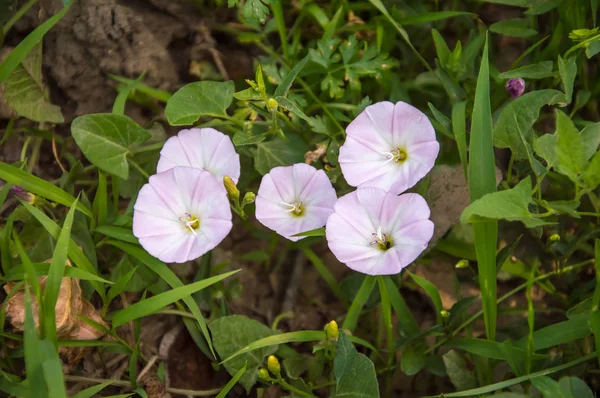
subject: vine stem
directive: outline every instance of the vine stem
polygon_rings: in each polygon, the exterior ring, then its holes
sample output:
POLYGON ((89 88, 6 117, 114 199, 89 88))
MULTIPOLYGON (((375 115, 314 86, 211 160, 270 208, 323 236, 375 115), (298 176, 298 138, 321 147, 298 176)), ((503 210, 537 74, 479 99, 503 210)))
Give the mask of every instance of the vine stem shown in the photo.
POLYGON ((2 28, 2 32, 5 36, 6 35, 13 25, 28 11, 31 7, 37 3, 37 0, 30 0, 17 11, 5 24, 2 28))

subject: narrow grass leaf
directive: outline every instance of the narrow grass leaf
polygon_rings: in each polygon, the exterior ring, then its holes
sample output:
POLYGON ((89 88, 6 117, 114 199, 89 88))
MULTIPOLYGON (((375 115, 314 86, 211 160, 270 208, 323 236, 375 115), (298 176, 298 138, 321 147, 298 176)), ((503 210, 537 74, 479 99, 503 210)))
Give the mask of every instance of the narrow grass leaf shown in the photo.
MULTIPOLYGON (((477 83, 472 118, 470 145, 469 174, 469 183, 470 199, 472 203, 486 194, 496 191, 494 154, 492 136, 492 120, 490 98, 488 49, 488 41, 486 37, 477 83)), ((496 269, 497 221, 488 221, 473 225, 478 265, 479 279, 487 338, 495 341, 497 309, 496 298, 497 294, 496 269)))
POLYGON ((340 286, 333 275, 319 257, 309 248, 303 248, 303 252, 309 260, 314 266, 317 271, 323 279, 328 285, 338 300, 342 303, 347 307, 346 299, 340 286))
POLYGON ((400 23, 405 26, 414 25, 424 24, 437 21, 466 15, 471 16, 476 16, 476 14, 471 13, 467 12, 455 11, 441 11, 437 12, 429 12, 408 17, 401 19, 400 23))
POLYGON ((104 306, 106 306, 116 297, 121 293, 137 269, 137 267, 135 267, 128 272, 128 273, 124 275, 112 285, 107 294, 107 299, 104 306))
POLYGON ((132 233, 131 229, 127 229, 119 227, 108 225, 100 225, 94 229, 94 232, 104 235, 108 237, 131 243, 138 244, 138 240, 132 233))
MULTIPOLYGON (((63 375, 62 363, 58 355, 58 353, 52 341, 45 339, 40 342, 41 352, 37 354, 44 358, 42 365, 42 370, 48 389, 48 397, 67 397, 63 375)), ((37 389, 37 386, 32 388, 37 389)))
MULTIPOLYGON (((534 345, 537 350, 547 349, 558 345, 568 343, 585 337, 591 334, 589 319, 589 314, 583 314, 571 317, 569 320, 553 324, 538 330, 533 333, 533 337, 534 345)), ((519 347, 526 347, 528 339, 527 336, 514 343, 519 347)))
POLYGON ((299 237, 318 237, 325 236, 325 227, 320 227, 322 228, 318 228, 311 230, 303 232, 294 235, 292 236, 299 237))
POLYGON ((466 123, 466 100, 453 105, 452 112, 452 125, 453 133, 457 146, 460 160, 462 165, 465 178, 468 182, 468 174, 467 169, 468 165, 467 150, 466 123))
POLYGON ((293 82, 297 77, 301 71, 311 59, 311 54, 309 53, 293 67, 290 71, 278 86, 274 93, 274 97, 283 96, 281 97, 286 97, 293 82))
POLYGON ((437 323, 441 323, 441 317, 440 312, 444 309, 442 303, 441 297, 439 291, 436 286, 427 280, 415 274, 409 272, 409 274, 412 278, 420 287, 424 289, 427 294, 431 299, 434 305, 436 311, 437 323))
POLYGON ((42 296, 41 287, 38 277, 38 275, 29 257, 25 251, 21 242, 21 241, 16 232, 15 232, 13 236, 14 243, 17 251, 21 259, 24 272, 25 279, 29 285, 29 287, 33 289, 34 296, 35 296, 38 303, 42 302, 41 300, 42 296))
MULTIPOLYGON (((489 358, 501 360, 507 360, 509 359, 504 351, 501 347, 501 343, 493 341, 473 338, 456 338, 449 341, 447 345, 463 350, 472 354, 478 355, 489 358)), ((526 351, 521 348, 515 347, 512 351, 513 355, 520 360, 525 360, 527 356, 526 351)), ((535 354, 532 358, 535 360, 549 359, 548 355, 535 354)))
MULTIPOLYGON (((136 90, 149 96, 161 102, 166 103, 172 95, 170 92, 153 88, 144 84, 145 83, 138 82, 136 85, 136 90)), ((137 81, 135 80, 122 77, 110 74, 107 75, 111 78, 116 81, 127 85, 132 83, 137 81)))
POLYGON ((142 73, 138 78, 130 82, 120 89, 114 102, 112 110, 113 114, 121 115, 125 115, 125 105, 130 93, 135 89, 136 89, 138 85, 146 73, 142 73))
POLYGON ((98 184, 94 198, 92 206, 93 211, 96 216, 96 221, 95 225, 102 225, 106 223, 108 212, 108 205, 107 182, 105 173, 100 170, 98 172, 98 184))
POLYGON ((40 25, 22 40, 5 59, 0 65, 0 84, 6 80, 14 70, 27 56, 33 49, 43 38, 46 33, 66 14, 70 7, 70 5, 68 5, 40 25))
MULTIPOLYGON (((96 281, 108 284, 113 284, 113 282, 90 273, 82 269, 75 267, 65 267, 64 272, 64 277, 74 278, 83 280, 96 281)), ((19 281, 25 279, 25 268, 22 264, 12 268, 5 276, 5 281, 19 281)), ((51 264, 44 262, 42 263, 32 263, 35 273, 39 276, 48 275, 51 264)))
POLYGON ((42 366, 43 359, 40 355, 41 350, 41 346, 34 320, 30 295, 28 285, 25 285, 25 317, 23 337, 24 337, 24 350, 25 364, 28 386, 32 389, 44 391, 46 387, 42 366))
POLYGON ((71 398, 91 398, 95 396, 97 396, 98 393, 111 384, 111 382, 109 381, 98 385, 87 388, 72 396, 71 398))
POLYGON ((401 331, 402 331, 409 336, 416 336, 420 331, 419 327, 414 317, 400 293, 399 289, 394 282, 391 277, 385 277, 384 282, 391 304, 397 316, 401 331))
MULTIPOLYGON (((167 267, 164 263, 148 254, 147 252, 138 247, 122 242, 110 240, 106 243, 121 249, 147 266, 164 280, 173 288, 184 286, 183 282, 178 278, 172 270, 167 267)), ((182 298, 182 299, 196 319, 209 346, 212 355, 216 358, 213 347, 205 320, 200 311, 198 305, 191 296, 187 296, 182 298)))
MULTIPOLYGON (((94 275, 97 275, 97 271, 91 262, 87 258, 72 239, 70 239, 68 247, 68 256, 73 263, 78 267, 94 275)), ((56 223, 41 211, 28 203, 21 200, 21 203, 42 225, 55 239, 58 239, 61 229, 56 223)), ((95 290, 96 290, 104 301, 106 296, 103 285, 96 281, 90 281, 95 290)))
POLYGON ((367 275, 364 280, 351 305, 348 311, 345 319, 343 324, 343 328, 351 331, 352 332, 354 331, 357 325, 358 319, 363 307, 369 298, 374 287, 376 282, 376 278, 372 276, 367 275))
POLYGON ((596 351, 599 355, 598 359, 600 365, 600 295, 600 239, 596 239, 594 248, 595 254, 595 263, 596 285, 594 293, 592 299, 592 308, 595 310, 592 314, 590 322, 593 333, 594 334, 596 351))
POLYGON ((12 212, 7 219, 4 226, 1 231, 0 240, 0 256, 2 272, 3 274, 7 274, 12 268, 12 260, 10 239, 11 239, 13 223, 16 216, 16 212, 12 212))
POLYGON ((225 398, 229 392, 235 385, 245 372, 247 368, 247 361, 245 364, 232 378, 224 387, 219 394, 215 397, 218 398, 225 398))
POLYGON ((56 346, 57 335, 56 337, 56 317, 55 308, 58 298, 64 272, 66 265, 68 251, 71 232, 75 211, 78 200, 76 199, 73 203, 66 217, 61 231, 57 240, 55 249, 53 253, 52 260, 49 270, 44 291, 43 309, 45 337, 56 346))
POLYGON ((140 318, 154 313, 163 308, 196 292, 214 284, 240 271, 241 270, 235 270, 194 283, 184 286, 178 287, 164 293, 151 297, 118 311, 113 314, 112 322, 113 328, 120 326, 132 320, 140 318))
MULTIPOLYGON (((52 184, 40 178, 34 176, 22 170, 3 162, 0 162, 0 178, 11 184, 22 187, 25 190, 55 202, 66 206, 70 206, 74 202, 75 198, 66 192, 52 184)), ((82 204, 78 203, 77 209, 91 218, 93 216, 92 212, 82 204)))

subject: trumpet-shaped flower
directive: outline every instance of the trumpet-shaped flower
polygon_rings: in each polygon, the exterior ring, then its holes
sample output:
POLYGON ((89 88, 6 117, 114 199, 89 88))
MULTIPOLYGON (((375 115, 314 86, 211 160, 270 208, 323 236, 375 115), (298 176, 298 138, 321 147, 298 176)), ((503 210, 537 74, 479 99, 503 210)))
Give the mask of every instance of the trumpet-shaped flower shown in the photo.
POLYGON ((229 176, 236 184, 240 175, 240 163, 239 156, 235 151, 232 141, 228 136, 212 128, 193 128, 181 130, 178 135, 168 139, 160 153, 160 158, 157 167, 157 172, 162 172, 177 166, 187 166, 206 170, 213 174, 221 182, 224 176, 229 176))
POLYGON ((291 166, 274 168, 263 177, 256 198, 256 218, 265 226, 275 231, 282 236, 292 241, 296 241, 302 238, 292 236, 299 233, 322 227, 333 212, 333 207, 337 198, 335 190, 324 172, 306 164, 301 163, 291 166))
POLYGON ((142 187, 134 206, 133 233, 147 252, 165 262, 180 263, 195 259, 215 247, 225 238, 232 228, 232 216, 229 202, 222 182, 207 171, 195 168, 178 166, 150 177, 149 182, 142 187))
POLYGON ((439 144, 436 140, 433 127, 425 114, 409 104, 402 102, 394 104, 390 102, 379 102, 368 107, 349 124, 346 130, 347 135, 345 143, 340 147, 339 161, 344 177, 349 184, 356 187, 378 187, 395 194, 399 194, 412 187, 432 169, 439 151, 439 144))
POLYGON ((430 210, 424 198, 417 194, 408 193, 398 196, 375 187, 365 187, 339 198, 335 206, 335 212, 329 217, 326 227, 326 235, 329 247, 338 260, 344 263, 353 270, 370 275, 390 275, 399 273, 402 269, 414 261, 426 248, 433 235, 434 225, 429 219, 430 210))

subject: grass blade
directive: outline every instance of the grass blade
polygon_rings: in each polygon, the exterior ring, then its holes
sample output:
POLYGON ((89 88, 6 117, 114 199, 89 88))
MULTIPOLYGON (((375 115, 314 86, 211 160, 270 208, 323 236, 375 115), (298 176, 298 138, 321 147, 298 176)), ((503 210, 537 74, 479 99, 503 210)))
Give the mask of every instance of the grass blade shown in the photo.
MULTIPOLYGON (((52 184, 40 178, 34 176, 22 170, 3 162, 0 162, 0 178, 11 184, 19 186, 28 191, 65 206, 70 206, 76 200, 73 196, 52 184)), ((78 202, 77 209, 89 217, 93 216, 90 210, 78 202)))
MULTIPOLYGON (((311 55, 309 53, 293 67, 276 89, 274 93, 274 97, 281 96, 286 97, 293 82, 305 66, 311 59, 311 55)), ((286 56, 286 61, 290 62, 289 60, 286 56)))
POLYGON ((590 322, 593 334, 594 334, 596 352, 599 354, 598 359, 600 365, 600 239, 596 239, 594 248, 595 254, 595 265, 596 281, 596 285, 594 293, 592 300, 592 308, 594 309, 592 313, 590 322))
POLYGON ((419 334, 420 330, 418 325, 414 317, 400 293, 398 288, 393 281, 391 277, 384 278, 384 283, 393 308, 396 313, 401 330, 409 336, 415 336, 419 334))
MULTIPOLYGON (((68 247, 68 256, 77 267, 81 268, 87 272, 97 276, 97 271, 94 266, 71 238, 68 247)), ((56 223, 40 210, 34 207, 27 202, 21 201, 21 203, 42 225, 55 239, 58 239, 61 231, 60 227, 56 223)), ((96 281, 90 281, 95 290, 96 290, 104 301, 106 298, 105 292, 102 284, 96 281)))
MULTIPOLYGON (((472 119, 470 143, 469 180, 470 200, 473 202, 488 193, 496 191, 495 176, 495 167, 492 136, 492 120, 490 98, 488 49, 488 38, 486 37, 480 69, 476 88, 472 119)), ((495 340, 497 311, 496 299, 497 295, 496 268, 497 220, 477 224, 473 226, 478 265, 479 280, 487 339, 495 340)))
POLYGON ((69 4, 36 28, 36 29, 24 38, 0 65, 0 83, 3 83, 10 75, 19 64, 23 61, 36 45, 42 40, 44 36, 66 13, 70 9, 70 4, 69 4))
POLYGON ((412 278, 420 287, 424 289, 426 293, 430 296, 436 310, 436 315, 437 323, 441 323, 441 311, 444 309, 439 291, 436 286, 427 280, 415 274, 409 273, 412 278))
POLYGON ((71 398, 90 398, 94 397, 98 393, 106 387, 110 385, 112 383, 109 381, 104 383, 93 386, 81 391, 78 393, 72 396, 71 398))
POLYGON ((187 285, 175 288, 171 290, 138 302, 128 307, 113 313, 112 324, 113 328, 120 326, 132 320, 137 319, 152 314, 165 307, 179 300, 220 281, 240 271, 241 270, 235 270, 194 283, 187 285))
POLYGON ((120 89, 114 102, 112 110, 112 113, 120 115, 125 115, 125 105, 131 91, 137 88, 137 86, 143 78, 145 74, 145 71, 136 79, 127 84, 126 86, 120 89))
MULTIPOLYGON (((67 277, 91 281, 96 281, 107 284, 114 284, 110 281, 76 267, 65 267, 64 272, 64 276, 67 277)), ((12 268, 6 275, 5 281, 19 281, 25 279, 25 268, 23 265, 19 265, 12 268)), ((44 262, 42 263, 34 263, 32 264, 36 274, 39 276, 48 275, 51 264, 44 262)))
MULTIPOLYGON (((38 355, 41 355, 44 359, 42 363, 42 370, 48 389, 48 397, 67 397, 62 368, 62 363, 58 355, 57 349, 50 340, 42 340, 40 345, 41 351, 38 355)), ((37 391, 37 385, 35 388, 37 391)))
POLYGON ((343 328, 349 330, 353 332, 357 325, 358 319, 363 307, 369 298, 374 287, 376 282, 376 278, 367 274, 347 314, 343 324, 343 328))
POLYGON ((245 372, 247 367, 247 361, 245 364, 233 377, 224 387, 221 391, 216 397, 217 398, 225 398, 230 390, 234 387, 237 382, 245 372))
POLYGON ((106 223, 108 211, 108 206, 107 185, 106 174, 100 170, 98 170, 98 186, 95 194, 94 199, 92 206, 94 213, 97 217, 95 225, 102 225, 106 223))
POLYGON ((131 243, 138 244, 138 241, 132 233, 131 229, 127 229, 119 227, 108 225, 100 225, 94 229, 95 234, 96 232, 114 239, 117 239, 122 241, 131 243))
POLYGON ((452 125, 454 137, 456 141, 460 159, 465 177, 468 181, 468 173, 467 169, 468 165, 467 150, 466 125, 466 101, 465 101, 454 104, 452 111, 452 125))
POLYGON ((62 229, 58 238, 47 277, 42 308, 43 309, 45 337, 56 346, 56 319, 55 308, 58 298, 64 272, 66 265, 70 237, 76 206, 78 201, 75 199, 65 219, 62 229))
POLYGON ((30 391, 40 390, 45 392, 45 382, 42 367, 41 346, 34 320, 31 299, 29 291, 29 287, 26 283, 25 288, 25 316, 24 331, 23 335, 24 339, 24 349, 25 365, 27 377, 27 381, 30 391))
POLYGON ((337 299, 347 307, 347 304, 341 288, 329 270, 317 255, 309 248, 303 248, 304 253, 314 266, 317 271, 326 283, 327 283, 337 299))

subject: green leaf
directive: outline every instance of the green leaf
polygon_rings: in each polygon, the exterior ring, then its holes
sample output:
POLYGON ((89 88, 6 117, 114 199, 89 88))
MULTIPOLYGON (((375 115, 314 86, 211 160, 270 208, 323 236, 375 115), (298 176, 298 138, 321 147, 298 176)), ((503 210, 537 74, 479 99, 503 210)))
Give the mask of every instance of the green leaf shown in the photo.
POLYGON ((126 116, 113 114, 88 114, 76 118, 72 123, 71 128, 72 136, 88 160, 101 169, 126 180, 129 176, 129 168, 127 157, 132 145, 143 143, 151 137, 150 133, 126 116))
POLYGON ((544 134, 534 140, 533 144, 533 148, 536 153, 546 161, 548 169, 554 168, 557 162, 556 149, 556 143, 557 139, 556 135, 552 134, 544 134))
POLYGON ((240 146, 257 144, 265 140, 267 136, 263 134, 259 135, 253 135, 239 131, 234 134, 232 141, 236 147, 240 146))
POLYGON ((401 368, 404 373, 409 376, 412 376, 418 373, 425 365, 425 360, 426 358, 423 350, 419 348, 415 348, 409 345, 402 353, 401 360, 401 368))
POLYGON ((313 237, 320 237, 325 236, 325 227, 320 227, 322 228, 318 228, 311 230, 303 232, 293 235, 294 236, 313 237))
POLYGON ((525 11, 525 15, 539 15, 550 11, 555 8, 559 5, 566 0, 532 0, 534 1, 529 1, 527 5, 531 7, 525 11))
POLYGON ((64 8, 48 19, 22 40, 19 43, 16 47, 5 59, 0 65, 0 84, 7 80, 11 74, 43 38, 46 33, 66 14, 70 7, 70 5, 64 8))
POLYGON ((64 119, 59 107, 53 104, 48 100, 47 95, 44 91, 43 84, 41 78, 41 60, 42 56, 41 51, 41 44, 37 44, 24 62, 16 67, 5 82, 4 93, 8 105, 20 116, 38 122, 63 123, 64 119))
POLYGON ((224 365, 227 371, 232 375, 236 375, 240 370, 246 366, 247 370, 238 380, 241 385, 249 392, 256 382, 258 368, 262 365, 265 358, 269 355, 274 354, 277 348, 276 346, 267 346, 250 351, 237 355, 235 354, 254 342, 277 333, 277 332, 258 322, 245 316, 237 315, 220 317, 212 322, 209 326, 213 339, 213 344, 220 358, 226 358, 224 365))
POLYGON ((472 16, 477 15, 472 13, 467 12, 455 11, 441 11, 439 12, 429 12, 421 14, 411 16, 404 18, 400 20, 400 24, 405 26, 412 25, 416 25, 423 24, 465 15, 472 16))
POLYGON ((165 113, 170 124, 174 126, 187 125, 191 125, 203 116, 222 117, 227 115, 226 111, 232 102, 235 89, 233 81, 224 82, 202 81, 188 84, 177 91, 173 95, 167 102, 165 113))
POLYGON ((311 54, 309 53, 293 67, 287 75, 283 79, 276 89, 274 93, 274 97, 280 97, 278 96, 286 97, 292 84, 297 77, 301 71, 311 59, 311 54))
POLYGON ((219 393, 216 397, 217 398, 226 398, 229 392, 235 385, 245 372, 247 367, 247 361, 245 364, 232 378, 224 387, 219 393))
MULTIPOLYGON (((569 320, 553 324, 533 332, 534 346, 536 350, 542 350, 546 349, 580 339, 591 334, 588 313, 582 315, 574 316, 569 320)), ((526 347, 527 336, 514 343, 520 347, 526 347)))
POLYGON ((336 391, 334 397, 357 397, 366 398, 371 397, 376 398, 380 397, 378 383, 374 365, 369 358, 362 354, 358 353, 348 338, 344 333, 340 333, 338 340, 337 347, 336 356, 334 360, 334 373, 336 380, 336 391))
MULTIPOLYGON (((463 350, 472 354, 479 355, 488 358, 500 360, 509 360, 508 356, 505 351, 501 348, 502 343, 488 340, 472 338, 454 338, 447 343, 447 345, 463 350)), ((515 346, 511 352, 511 354, 520 360, 526 360, 526 353, 524 349, 516 347, 515 346)), ((547 355, 534 354, 533 359, 538 360, 549 359, 547 355)))
POLYGON ((436 109, 432 103, 428 103, 429 108, 431 111, 435 119, 439 124, 437 130, 450 137, 453 138, 451 131, 451 121, 443 113, 436 109))
POLYGON ((541 392, 544 398, 572 398, 562 390, 557 382, 546 376, 541 376, 531 380, 532 384, 541 392))
POLYGON ((465 180, 468 181, 468 166, 467 147, 466 124, 466 100, 453 105, 452 112, 452 124, 453 134, 456 141, 460 159, 463 169, 465 180))
POLYGON ((114 284, 109 290, 107 294, 107 304, 111 301, 116 297, 122 292, 129 282, 131 278, 135 273, 138 267, 134 267, 134 268, 117 280, 114 284))
POLYGON ((25 366, 27 378, 27 382, 31 390, 35 389, 41 392, 47 389, 42 367, 43 357, 40 355, 41 351, 41 342, 37 334, 37 328, 34 322, 31 299, 28 286, 26 284, 25 291, 25 309, 24 307, 25 316, 23 337, 24 343, 24 350, 25 366))
MULTIPOLYGON (((488 44, 488 38, 486 37, 476 88, 472 117, 470 145, 469 174, 469 187, 471 204, 485 195, 496 191, 495 168, 495 159, 492 140, 492 120, 490 98, 488 44)), ((479 274, 479 283, 482 294, 482 302, 486 332, 488 339, 495 341, 497 304, 496 265, 496 250, 498 230, 496 221, 491 221, 486 223, 478 224, 473 227, 479 274)))
POLYGON ((590 42, 585 51, 587 58, 589 59, 600 53, 600 40, 593 40, 595 41, 590 42))
MULTIPOLYGON (((71 195, 54 185, 44 180, 3 162, 0 162, 0 178, 8 183, 22 187, 25 190, 55 202, 66 206, 70 206, 74 202, 75 198, 71 195)), ((78 202, 77 209, 88 216, 92 218, 92 212, 82 204, 78 202)))
POLYGON ((91 398, 95 396, 97 396, 98 393, 111 384, 111 382, 109 381, 104 383, 93 386, 81 391, 78 393, 72 396, 71 398, 91 398))
POLYGON ((94 232, 116 239, 131 243, 137 244, 138 242, 137 238, 133 234, 131 229, 122 228, 109 225, 100 225, 94 229, 94 232))
POLYGON ((467 368, 465 360, 455 350, 451 350, 443 355, 443 361, 445 365, 448 376, 456 389, 460 391, 470 389, 476 387, 477 382, 472 372, 467 368))
POLYGON ((559 55, 558 58, 558 64, 559 74, 561 78, 562 84, 563 89, 566 97, 566 102, 570 103, 572 99, 575 77, 576 79, 577 70, 576 57, 574 56, 569 57, 566 61, 559 55))
POLYGON ((440 312, 444 309, 442 303, 441 297, 439 291, 435 285, 427 280, 415 274, 409 272, 409 274, 412 278, 420 287, 424 289, 427 294, 431 299, 434 305, 436 312, 437 323, 441 323, 441 317, 440 312))
POLYGON ((120 89, 119 90, 116 98, 113 105, 112 113, 119 115, 124 115, 126 102, 128 98, 130 93, 137 88, 138 84, 140 83, 143 78, 145 73, 142 73, 138 78, 132 81, 120 89))
MULTIPOLYGON (((93 281, 98 281, 106 284, 110 284, 114 283, 77 267, 65 267, 64 272, 64 277, 93 281)), ((6 281, 16 281, 23 280, 25 272, 23 265, 17 265, 19 266, 12 267, 9 272, 5 275, 6 281)), ((36 274, 39 276, 48 275, 50 264, 46 262, 41 263, 34 263, 32 264, 35 269, 36 274)))
POLYGON ((171 290, 138 302, 127 307, 112 314, 112 324, 113 328, 120 326, 132 320, 140 318, 154 313, 177 301, 189 296, 194 293, 218 282, 240 271, 236 270, 202 280, 198 282, 175 288, 171 290))
POLYGON ((432 36, 436 50, 436 53, 442 65, 446 65, 451 55, 451 52, 444 39, 440 33, 435 29, 431 29, 432 36))
POLYGON ((594 123, 586 125, 581 131, 581 135, 585 150, 585 158, 588 160, 597 152, 600 145, 600 122, 594 123))
POLYGON ((600 183, 600 152, 597 152, 592 158, 590 162, 584 171, 581 177, 585 186, 590 190, 594 190, 600 183))
POLYGON ((384 282, 387 293, 390 299, 390 302, 397 316, 400 330, 408 336, 411 337, 415 336, 420 333, 419 327, 414 317, 400 293, 399 289, 390 276, 384 278, 384 282))
POLYGON ((528 65, 502 73, 498 77, 502 79, 522 78, 527 79, 541 79, 554 76, 553 67, 553 61, 543 61, 536 64, 528 65))
POLYGON ((350 308, 347 313, 346 317, 343 324, 343 328, 351 331, 354 331, 357 325, 360 314, 365 304, 369 298, 374 287, 376 282, 376 278, 370 275, 366 275, 362 284, 352 303, 350 308))
POLYGON ((567 393, 569 397, 580 398, 594 398, 594 394, 584 381, 577 377, 571 376, 565 376, 560 379, 558 383, 561 390, 567 393))
POLYGON ((58 238, 56 244, 48 274, 44 291, 43 306, 43 311, 45 336, 55 345, 57 338, 56 333, 56 317, 55 308, 59 295, 64 271, 66 264, 71 232, 77 200, 75 200, 68 213, 58 238))
POLYGON ((532 196, 531 180, 529 176, 512 189, 490 193, 471 203, 463 212, 460 219, 462 223, 470 223, 474 224, 484 222, 491 220, 498 220, 503 219, 511 221, 522 221, 527 227, 532 228, 546 223, 529 211, 529 205, 533 202, 532 196))
POLYGON ((575 182, 579 180, 578 176, 586 167, 588 163, 586 156, 586 152, 582 137, 572 121, 565 113, 557 109, 556 112, 556 134, 557 138, 556 149, 557 162, 556 170, 560 173, 568 177, 575 182))
POLYGON ((300 109, 296 103, 289 99, 284 97, 279 96, 274 98, 280 106, 294 114, 309 123, 311 123, 311 119, 300 109))
MULTIPOLYGON (((136 90, 144 94, 161 102, 166 103, 172 95, 171 93, 163 90, 159 90, 146 85, 144 83, 138 82, 136 85, 136 90)), ((122 77, 110 74, 107 74, 110 78, 125 85, 129 85, 137 81, 137 80, 122 77)))
POLYGON ((527 19, 508 19, 493 24, 489 26, 489 30, 496 33, 508 36, 516 37, 525 38, 537 35, 538 33, 536 30, 529 27, 529 23, 527 19))
POLYGON ((516 159, 526 159, 528 152, 526 145, 532 145, 534 136, 533 125, 537 120, 541 108, 546 105, 550 105, 565 101, 564 94, 555 90, 541 90, 528 93, 511 102, 503 109, 498 118, 493 133, 495 146, 501 148, 510 148, 516 159), (522 132, 523 138, 517 133, 522 132))
POLYGON ((300 163, 304 162, 304 155, 309 149, 305 142, 297 135, 291 134, 284 138, 276 138, 270 141, 257 144, 257 149, 254 161, 256 170, 262 175, 266 174, 273 168, 279 166, 288 166, 296 163, 300 163))
MULTIPOLYGON (((66 392, 62 368, 62 363, 55 348, 51 342, 47 340, 42 340, 40 346, 41 352, 37 354, 43 358, 42 367, 43 374, 48 388, 48 397, 67 397, 66 392)), ((32 388, 37 390, 37 386, 32 388)))
POLYGON ((338 300, 345 306, 348 306, 343 292, 339 284, 331 272, 319 257, 310 248, 306 247, 307 248, 303 248, 303 252, 312 264, 323 279, 328 285, 338 300))

